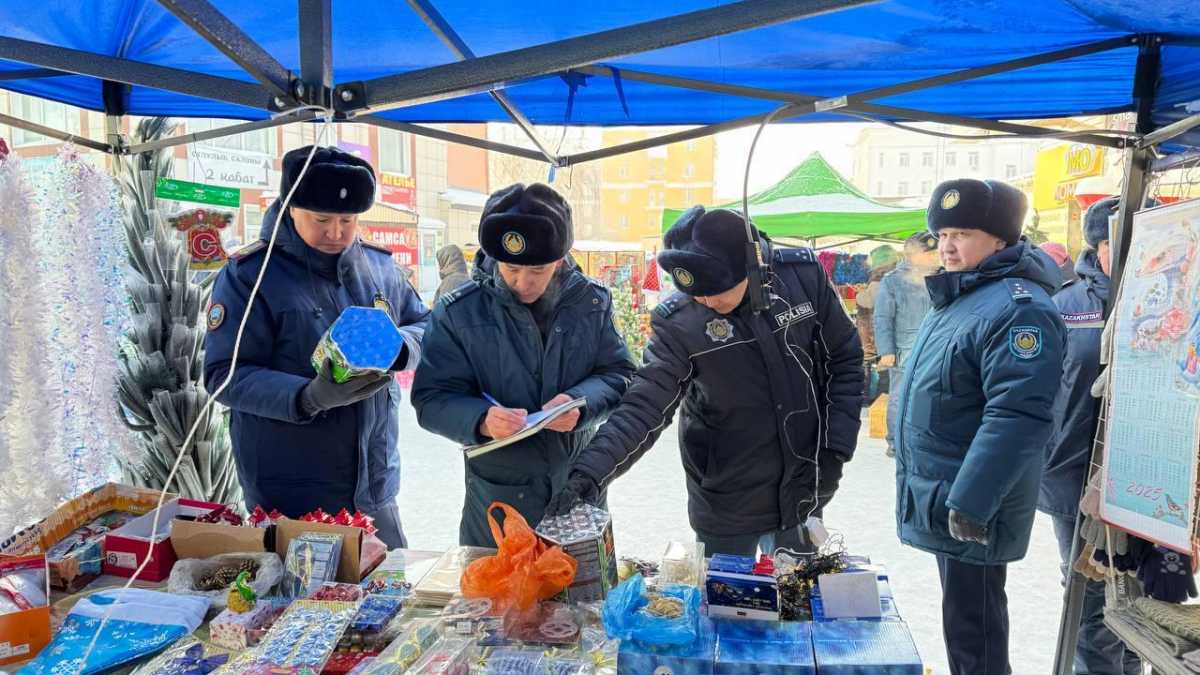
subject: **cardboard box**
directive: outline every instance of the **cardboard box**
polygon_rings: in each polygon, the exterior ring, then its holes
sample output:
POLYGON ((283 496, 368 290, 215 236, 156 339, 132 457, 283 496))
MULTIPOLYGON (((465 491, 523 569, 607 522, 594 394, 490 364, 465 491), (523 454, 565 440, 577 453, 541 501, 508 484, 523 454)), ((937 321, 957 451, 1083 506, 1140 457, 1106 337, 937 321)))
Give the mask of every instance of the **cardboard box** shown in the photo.
POLYGON ((278 521, 275 527, 275 552, 285 559, 291 540, 306 532, 317 532, 343 535, 343 539, 336 581, 344 583, 357 584, 381 561, 383 556, 379 556, 372 566, 370 559, 364 563, 363 554, 364 531, 360 528, 302 521, 283 518, 278 521))
POLYGON ((50 595, 49 574, 45 555, 39 554, 22 556, 0 555, 0 579, 7 572, 41 570, 41 579, 47 600, 46 605, 6 614, 0 614, 0 666, 29 660, 36 656, 51 640, 50 607, 48 601, 50 595))
POLYGON ((705 587, 709 616, 736 619, 741 618, 768 621, 778 621, 780 616, 778 583, 772 574, 755 573, 755 561, 751 558, 718 554, 711 558, 705 581, 705 587))
POLYGON ((717 621, 717 649, 714 673, 720 675, 815 675, 816 669, 811 637, 811 624, 798 622, 781 623, 740 620, 730 621, 717 621))
MULTIPOLYGON (((145 514, 156 507, 160 495, 159 491, 108 483, 64 503, 45 519, 18 532, 0 543, 0 553, 14 555, 45 553, 75 530, 89 524, 106 513, 121 511, 137 514, 145 514)), ((50 583, 53 588, 76 592, 100 574, 101 544, 97 542, 86 550, 74 552, 63 559, 48 559, 50 583)), ((173 499, 178 496, 168 492, 166 500, 173 499)))
POLYGON ((922 663, 907 625, 901 621, 847 621, 820 622, 812 624, 814 651, 818 674, 823 675, 858 675, 882 673, 889 675, 923 675, 924 671, 922 663))
POLYGON ((152 511, 141 516, 110 532, 105 536, 103 546, 103 573, 124 577, 132 577, 148 556, 151 560, 142 571, 138 580, 155 582, 167 579, 178 557, 170 541, 172 526, 176 518, 183 517, 195 518, 216 509, 221 505, 187 499, 177 498, 163 504, 157 516, 158 522, 156 533, 154 529, 156 512, 152 511))
POLYGON ((574 582, 555 599, 571 603, 584 603, 604 600, 611 589, 617 586, 619 582, 611 516, 597 508, 588 506, 602 524, 592 532, 599 535, 580 538, 569 538, 545 534, 539 524, 539 537, 550 544, 559 546, 579 563, 574 582))
POLYGON ((202 523, 184 519, 176 519, 172 524, 170 537, 172 545, 179 559, 202 559, 229 553, 259 553, 273 551, 273 542, 269 541, 270 528, 258 528, 246 526, 234 526, 223 523, 202 523))
POLYGON ((699 635, 696 641, 690 645, 670 647, 649 647, 633 641, 621 641, 618 659, 617 675, 649 675, 653 674, 688 675, 714 675, 717 640, 716 632, 713 624, 708 618, 701 616, 699 620, 699 635))

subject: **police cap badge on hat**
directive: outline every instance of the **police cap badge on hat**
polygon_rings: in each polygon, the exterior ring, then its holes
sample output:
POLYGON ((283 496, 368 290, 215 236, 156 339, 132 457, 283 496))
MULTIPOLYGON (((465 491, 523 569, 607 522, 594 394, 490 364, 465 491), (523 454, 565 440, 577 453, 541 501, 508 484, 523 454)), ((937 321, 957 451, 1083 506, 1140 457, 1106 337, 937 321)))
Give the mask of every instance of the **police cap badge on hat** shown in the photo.
POLYGON ((537 183, 528 186, 517 184, 498 190, 489 197, 483 211, 478 231, 480 246, 486 255, 498 261, 512 264, 532 266, 549 264, 565 258, 569 253, 574 241, 571 209, 565 199, 549 186, 537 183))
POLYGON ((683 213, 664 235, 664 250, 658 254, 657 260, 661 268, 669 271, 678 290, 691 296, 708 296, 720 294, 731 289, 747 277, 745 254, 746 226, 741 214, 721 208, 707 211, 701 206, 696 206, 683 213))
POLYGON ((1027 199, 1021 191, 1005 183, 993 180, 957 179, 941 183, 932 193, 927 213, 928 230, 935 234, 942 229, 949 228, 982 230, 1000 239, 1010 246, 1016 244, 1020 239, 1022 226, 1027 208, 1027 199))

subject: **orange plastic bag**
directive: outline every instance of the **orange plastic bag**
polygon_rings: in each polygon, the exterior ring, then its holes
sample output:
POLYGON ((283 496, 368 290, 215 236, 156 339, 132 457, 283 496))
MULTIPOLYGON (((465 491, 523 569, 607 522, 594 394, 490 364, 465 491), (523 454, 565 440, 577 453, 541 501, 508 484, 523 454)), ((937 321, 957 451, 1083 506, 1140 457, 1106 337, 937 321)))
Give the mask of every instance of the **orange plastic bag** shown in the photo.
POLYGON ((573 583, 578 565, 577 561, 557 546, 547 547, 516 509, 500 502, 493 502, 488 509, 489 525, 498 548, 498 554, 474 561, 464 571, 461 581, 462 594, 468 598, 489 598, 497 608, 505 609, 514 606, 522 610, 528 609, 538 602, 555 596, 573 583), (497 507, 505 513, 503 533, 492 513, 497 507))

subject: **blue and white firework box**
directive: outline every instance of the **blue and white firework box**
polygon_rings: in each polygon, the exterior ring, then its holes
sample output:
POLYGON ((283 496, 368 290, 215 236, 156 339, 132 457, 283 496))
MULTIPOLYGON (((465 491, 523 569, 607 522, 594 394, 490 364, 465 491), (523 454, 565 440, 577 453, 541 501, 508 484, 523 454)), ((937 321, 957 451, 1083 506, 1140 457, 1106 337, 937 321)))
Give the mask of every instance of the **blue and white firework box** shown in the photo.
POLYGON ((705 583, 709 616, 714 617, 775 621, 779 620, 779 598, 778 583, 772 574, 755 574, 755 561, 751 558, 718 554, 712 557, 709 563, 705 583))
POLYGON ((817 622, 812 624, 813 643, 817 675, 923 675, 924 669, 907 624, 902 621, 848 621, 817 622))
POLYGON ((713 622, 701 615, 698 624, 698 638, 690 645, 663 647, 650 647, 631 640, 621 641, 618 659, 618 675, 713 675, 717 639, 713 622))
POLYGON ((327 358, 331 363, 331 374, 335 382, 344 382, 353 377, 373 372, 386 373, 398 359, 404 343, 402 335, 386 310, 381 308, 353 306, 345 309, 317 344, 312 356, 313 369, 320 372, 323 363, 327 358))
POLYGON ((811 637, 811 624, 806 622, 783 622, 743 620, 713 620, 717 628, 717 650, 714 675, 812 675, 816 672, 811 637))

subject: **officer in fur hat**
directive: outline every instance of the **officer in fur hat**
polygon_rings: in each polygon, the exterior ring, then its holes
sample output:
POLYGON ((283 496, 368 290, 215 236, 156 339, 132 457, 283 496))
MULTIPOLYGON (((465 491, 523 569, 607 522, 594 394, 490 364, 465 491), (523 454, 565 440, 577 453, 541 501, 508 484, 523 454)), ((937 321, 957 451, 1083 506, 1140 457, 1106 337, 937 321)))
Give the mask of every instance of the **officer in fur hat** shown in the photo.
POLYGON ((317 148, 303 177, 300 173, 313 148, 309 146, 290 151, 284 158, 279 199, 265 213, 259 240, 236 252, 217 277, 207 315, 205 382, 211 390, 221 386, 231 370, 236 338, 252 289, 266 260, 267 247, 278 216, 279 224, 272 254, 243 335, 233 378, 218 400, 232 410, 231 439, 247 508, 276 509, 293 519, 320 507, 328 513, 359 510, 374 518, 379 537, 392 548, 406 546, 396 502, 400 480, 397 442, 399 387, 391 375, 366 375, 338 384, 331 379, 327 364, 317 373, 310 362, 315 346, 343 310, 353 305, 385 308, 404 336, 405 346, 393 369, 412 369, 419 360, 421 339, 428 312, 410 286, 399 278, 390 251, 359 238, 356 219, 374 203, 375 176, 369 163, 337 148, 317 148), (280 214, 281 200, 293 193, 286 212, 280 214))
POLYGON ((1002 182, 961 179, 944 182, 933 192, 928 211, 928 229, 937 236, 943 270, 925 279, 932 303, 911 350, 898 399, 895 432, 898 535, 903 543, 936 555, 943 595, 943 625, 950 668, 954 675, 1002 675, 1008 671, 1008 617, 1005 591, 1006 565, 1025 556, 1033 523, 1044 447, 1052 427, 1052 405, 1058 391, 1066 338, 1062 320, 1051 298, 1062 284, 1055 261, 1020 236, 1027 202, 1022 192, 1002 182))
POLYGON ((480 247, 472 280, 441 297, 434 309, 411 396, 421 427, 466 446, 510 437, 522 429, 529 414, 582 398, 586 405, 558 417, 543 431, 494 451, 465 461, 466 494, 460 528, 461 545, 495 547, 486 512, 494 500, 514 506, 532 525, 540 521, 552 494, 564 486, 570 461, 584 447, 624 394, 635 366, 613 320, 610 291, 585 276, 569 255, 574 238, 569 204, 549 186, 517 184, 495 192, 486 202, 479 226, 480 247))
POLYGON ((678 290, 655 309, 644 364, 617 410, 575 462, 570 480, 551 505, 551 513, 564 512, 580 500, 591 501, 646 453, 680 408, 679 442, 686 479, 690 523, 708 552, 749 556, 783 547, 800 551, 814 548, 805 524, 831 500, 858 440, 863 385, 862 350, 859 335, 812 250, 776 248, 762 236, 762 255, 769 265, 770 306, 766 312, 753 312, 748 293, 745 220, 736 212, 693 207, 667 231, 658 262, 671 275, 678 290))

